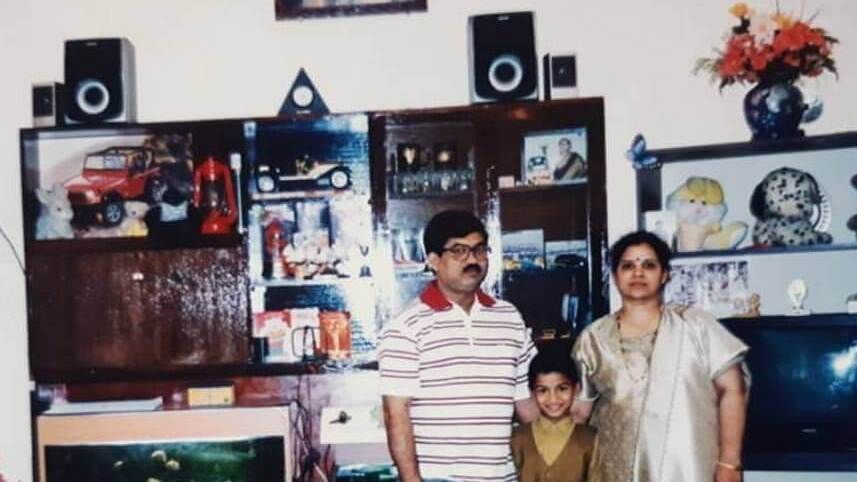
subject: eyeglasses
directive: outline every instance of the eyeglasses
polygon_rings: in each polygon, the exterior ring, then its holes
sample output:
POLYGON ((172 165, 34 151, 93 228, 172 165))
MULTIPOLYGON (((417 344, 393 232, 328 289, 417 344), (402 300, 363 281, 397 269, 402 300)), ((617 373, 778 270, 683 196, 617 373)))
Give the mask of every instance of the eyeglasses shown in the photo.
POLYGON ((467 259, 472 252, 473 257, 478 260, 483 260, 487 258, 491 251, 490 247, 483 243, 472 246, 464 244, 455 244, 448 248, 445 248, 441 251, 450 253, 453 259, 461 261, 467 259))

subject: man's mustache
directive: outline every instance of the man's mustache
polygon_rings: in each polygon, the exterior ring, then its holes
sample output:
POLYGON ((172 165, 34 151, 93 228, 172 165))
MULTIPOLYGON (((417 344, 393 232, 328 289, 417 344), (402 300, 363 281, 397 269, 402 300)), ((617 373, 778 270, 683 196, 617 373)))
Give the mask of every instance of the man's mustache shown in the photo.
POLYGON ((476 274, 481 274, 482 272, 482 267, 477 264, 469 264, 462 270, 466 273, 471 271, 475 273, 476 274))

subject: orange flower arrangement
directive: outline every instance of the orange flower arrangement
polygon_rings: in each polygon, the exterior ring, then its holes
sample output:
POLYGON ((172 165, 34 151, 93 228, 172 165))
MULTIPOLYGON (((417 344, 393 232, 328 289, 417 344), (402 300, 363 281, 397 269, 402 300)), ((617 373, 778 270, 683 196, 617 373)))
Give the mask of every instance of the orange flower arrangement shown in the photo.
POLYGON ((719 81, 720 88, 736 83, 754 83, 762 81, 795 81, 801 76, 815 77, 826 71, 836 74, 835 62, 832 57, 832 48, 838 41, 821 28, 811 26, 809 21, 804 21, 778 11, 774 14, 756 13, 744 3, 736 3, 728 11, 740 21, 728 33, 723 50, 716 50, 717 56, 698 60, 694 72, 709 71, 713 81, 719 81))

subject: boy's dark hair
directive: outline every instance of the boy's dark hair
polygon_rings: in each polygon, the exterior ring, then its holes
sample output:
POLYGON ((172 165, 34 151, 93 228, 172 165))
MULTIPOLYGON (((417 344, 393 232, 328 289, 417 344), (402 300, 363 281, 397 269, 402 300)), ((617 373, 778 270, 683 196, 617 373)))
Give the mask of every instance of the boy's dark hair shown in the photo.
POLYGON ((612 273, 616 273, 623 254, 631 246, 645 244, 652 248, 656 255, 661 266, 665 272, 670 272, 670 261, 672 257, 672 253, 668 245, 658 236, 648 231, 640 230, 624 235, 614 243, 609 252, 609 258, 612 273))
POLYGON ((581 381, 577 370, 568 352, 564 350, 550 349, 544 349, 539 351, 531 361, 528 372, 528 385, 531 390, 535 388, 536 383, 538 376, 553 373, 559 373, 563 375, 574 385, 578 384, 581 381))
POLYGON ((475 232, 480 233, 487 243, 488 239, 488 235, 484 225, 475 215, 470 212, 461 210, 447 210, 436 214, 428 223, 423 234, 423 241, 426 254, 434 253, 442 256, 445 245, 450 238, 461 238, 475 232))

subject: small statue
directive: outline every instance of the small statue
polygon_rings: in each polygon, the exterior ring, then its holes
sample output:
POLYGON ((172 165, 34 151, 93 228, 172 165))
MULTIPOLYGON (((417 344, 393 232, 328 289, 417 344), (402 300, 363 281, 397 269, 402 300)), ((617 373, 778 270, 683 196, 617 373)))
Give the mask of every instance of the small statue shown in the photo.
POLYGON ((805 282, 802 278, 793 279, 788 286, 787 291, 788 296, 791 302, 791 310, 789 315, 798 316, 802 316, 810 314, 810 311, 804 307, 803 303, 807 293, 807 287, 805 282))
POLYGON ((846 298, 847 313, 852 314, 857 314, 857 293, 853 293, 846 298))

